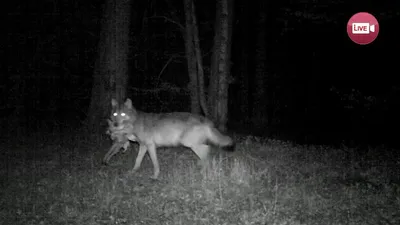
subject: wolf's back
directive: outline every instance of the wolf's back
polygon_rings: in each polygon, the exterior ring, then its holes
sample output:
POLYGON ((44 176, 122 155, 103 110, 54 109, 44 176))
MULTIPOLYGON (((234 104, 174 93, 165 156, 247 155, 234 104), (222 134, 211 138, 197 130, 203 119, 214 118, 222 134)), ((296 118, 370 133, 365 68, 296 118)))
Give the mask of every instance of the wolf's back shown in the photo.
MULTIPOLYGON (((189 113, 179 112, 172 113, 157 114, 145 113, 141 113, 138 115, 137 122, 141 121, 143 122, 143 126, 153 131, 150 133, 165 133, 167 130, 171 133, 175 132, 184 134, 192 136, 188 139, 194 139, 198 140, 205 139, 216 145, 223 147, 233 145, 232 139, 228 136, 221 134, 215 127, 213 123, 205 117, 189 113)), ((165 134, 162 136, 166 137, 170 135, 170 134, 165 134)))

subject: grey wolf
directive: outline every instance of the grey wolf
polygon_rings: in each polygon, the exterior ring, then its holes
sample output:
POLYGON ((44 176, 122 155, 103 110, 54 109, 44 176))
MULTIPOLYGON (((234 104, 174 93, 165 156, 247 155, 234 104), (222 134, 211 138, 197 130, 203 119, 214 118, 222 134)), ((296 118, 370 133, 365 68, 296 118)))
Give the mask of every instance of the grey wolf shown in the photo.
POLYGON ((112 135, 120 137, 122 135, 121 140, 124 141, 124 136, 129 135, 139 143, 139 151, 135 161, 135 164, 131 172, 135 172, 139 169, 144 156, 148 151, 154 168, 154 173, 150 178, 157 179, 160 173, 160 169, 156 151, 158 147, 166 147, 183 146, 191 149, 199 158, 201 163, 207 160, 210 149, 210 144, 222 147, 233 147, 233 140, 228 136, 222 134, 216 129, 211 121, 202 116, 185 112, 159 113, 161 114, 143 112, 139 111, 134 108, 130 99, 127 99, 124 104, 120 105, 115 99, 112 99, 113 116, 113 130, 112 135))

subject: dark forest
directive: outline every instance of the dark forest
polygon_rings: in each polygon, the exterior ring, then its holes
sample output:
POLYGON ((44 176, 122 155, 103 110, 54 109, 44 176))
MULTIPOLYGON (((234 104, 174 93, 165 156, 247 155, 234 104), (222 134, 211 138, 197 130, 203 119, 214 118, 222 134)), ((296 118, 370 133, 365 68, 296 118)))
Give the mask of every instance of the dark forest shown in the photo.
POLYGON ((397 80, 398 66, 396 56, 400 49, 400 34, 395 31, 399 24, 400 2, 299 0, 270 1, 218 0, 70 0, 44 1, 13 1, 3 7, 0 73, 0 180, 1 224, 390 224, 400 224, 400 157, 397 128, 400 124, 400 84, 397 80), (361 11, 371 14, 379 24, 356 27, 353 16, 361 11), (350 29, 368 29, 368 34, 350 34, 350 29), (355 43, 360 36, 371 43, 355 43))

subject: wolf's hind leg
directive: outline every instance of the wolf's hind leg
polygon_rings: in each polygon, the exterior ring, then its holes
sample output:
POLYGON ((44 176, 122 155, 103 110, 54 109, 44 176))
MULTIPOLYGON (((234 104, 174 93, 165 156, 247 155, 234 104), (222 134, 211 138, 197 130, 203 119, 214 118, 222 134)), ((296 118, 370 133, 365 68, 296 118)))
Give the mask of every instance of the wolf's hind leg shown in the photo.
POLYGON ((208 145, 204 144, 200 144, 190 147, 192 150, 199 158, 200 159, 199 164, 201 164, 201 165, 208 160, 208 156, 210 149, 210 147, 208 145))
POLYGON ((149 154, 153 164, 154 169, 154 173, 152 177, 151 175, 151 179, 158 179, 159 173, 160 173, 160 169, 158 160, 156 152, 157 149, 156 149, 155 145, 149 145, 148 148, 149 154))

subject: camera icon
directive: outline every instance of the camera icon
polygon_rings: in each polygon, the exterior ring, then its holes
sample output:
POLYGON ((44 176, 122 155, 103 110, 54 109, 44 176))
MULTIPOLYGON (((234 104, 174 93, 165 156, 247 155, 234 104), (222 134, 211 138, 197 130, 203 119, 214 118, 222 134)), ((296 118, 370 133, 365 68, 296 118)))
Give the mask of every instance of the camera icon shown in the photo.
POLYGON ((370 23, 352 23, 352 34, 369 34, 371 32, 375 32, 375 26, 374 24, 370 25, 370 23))

